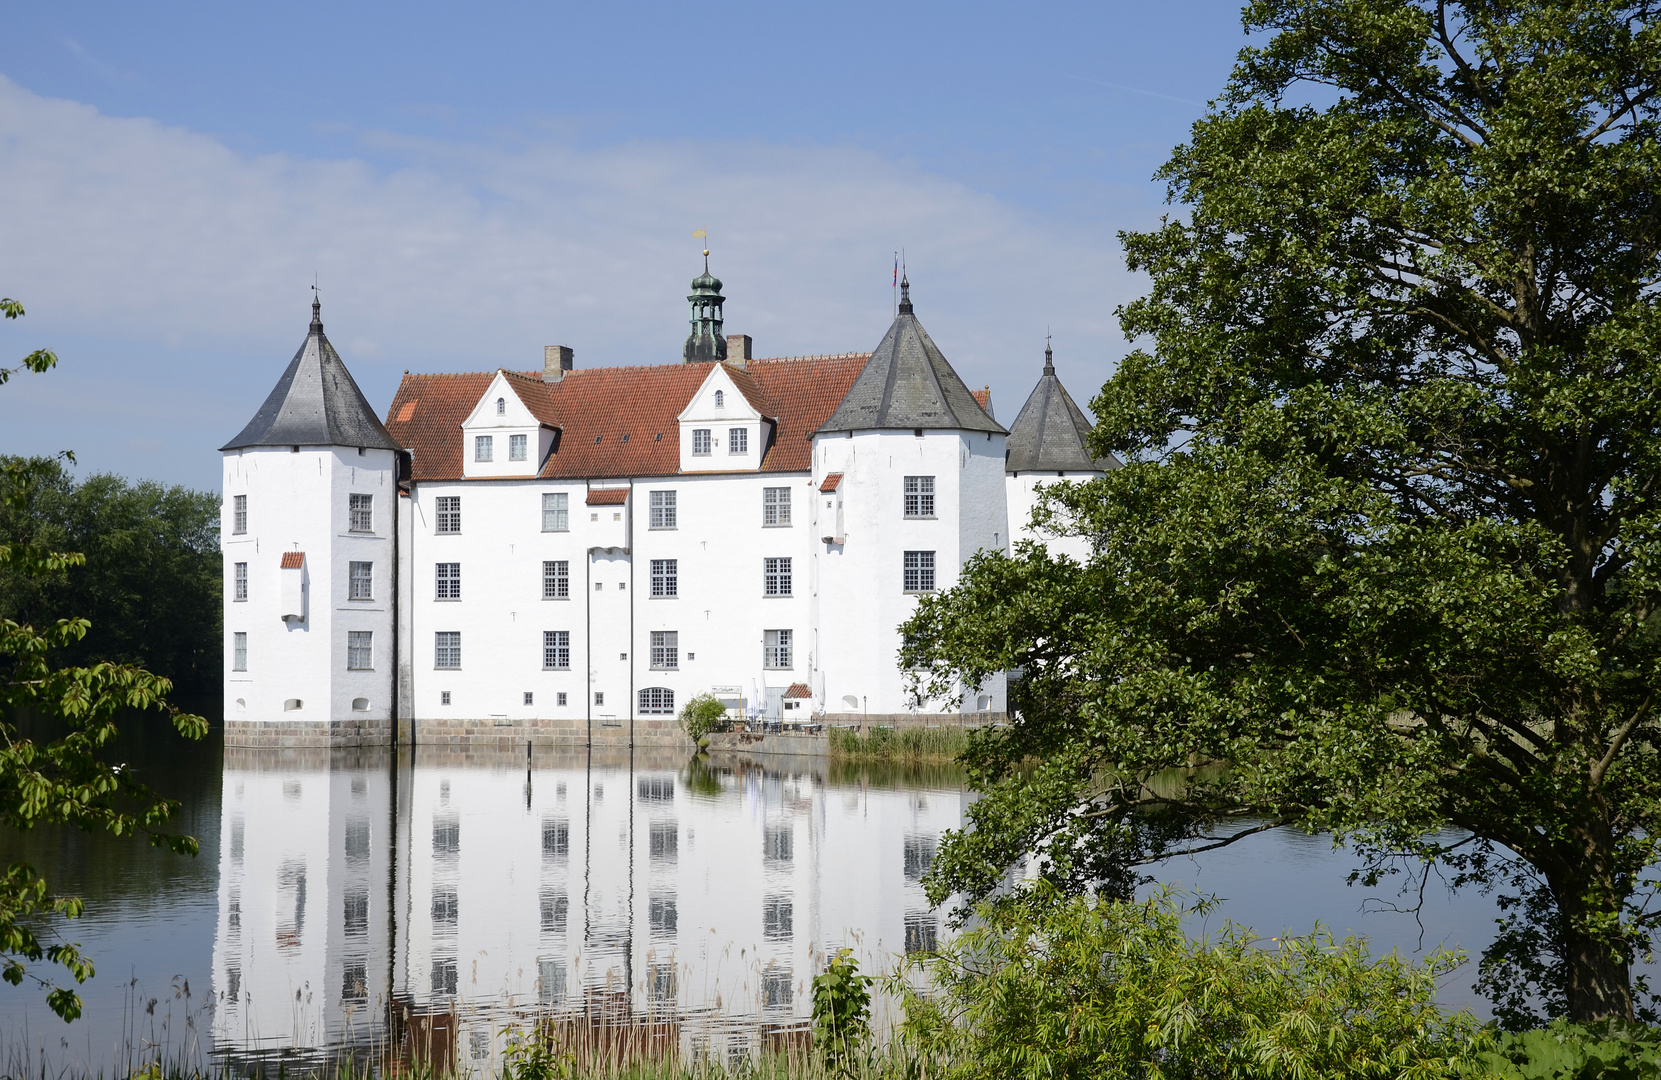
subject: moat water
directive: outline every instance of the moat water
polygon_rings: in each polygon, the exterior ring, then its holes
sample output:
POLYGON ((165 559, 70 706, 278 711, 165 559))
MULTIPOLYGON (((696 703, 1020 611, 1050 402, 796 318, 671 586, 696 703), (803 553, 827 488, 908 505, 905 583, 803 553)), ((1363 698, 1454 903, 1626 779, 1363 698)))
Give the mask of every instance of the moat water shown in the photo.
MULTIPOLYGON (((99 974, 80 988, 86 1013, 68 1025, 47 1010, 38 985, 0 986, 0 1072, 129 1074, 142 1058, 242 1066, 256 1061, 313 1063, 351 1047, 374 1056, 421 1042, 478 1073, 498 1070, 508 1029, 543 1014, 596 1016, 617 1036, 729 1062, 799 1038, 810 1024, 810 981, 828 953, 851 947, 866 972, 889 972, 900 958, 950 936, 942 913, 930 909, 919 881, 945 832, 962 826, 972 797, 954 768, 897 769, 843 766, 818 757, 679 760, 646 751, 525 749, 524 745, 456 751, 248 751, 162 735, 131 742, 123 751, 144 780, 185 805, 177 827, 202 841, 195 859, 75 831, 8 838, 0 858, 28 857, 60 890, 86 898, 86 916, 55 931, 92 957, 99 974), (397 1006, 397 1029, 386 1026, 389 999, 397 1006)), ((1211 920, 1231 919, 1269 935, 1325 927, 1367 935, 1376 951, 1461 947, 1474 955, 1491 940, 1495 912, 1490 899, 1431 886, 1416 916, 1392 885, 1370 890, 1344 884, 1356 860, 1323 837, 1274 832, 1155 869, 1158 878, 1225 899, 1211 920)), ((1471 990, 1474 962, 1445 981, 1442 1001, 1484 1011, 1471 990)))

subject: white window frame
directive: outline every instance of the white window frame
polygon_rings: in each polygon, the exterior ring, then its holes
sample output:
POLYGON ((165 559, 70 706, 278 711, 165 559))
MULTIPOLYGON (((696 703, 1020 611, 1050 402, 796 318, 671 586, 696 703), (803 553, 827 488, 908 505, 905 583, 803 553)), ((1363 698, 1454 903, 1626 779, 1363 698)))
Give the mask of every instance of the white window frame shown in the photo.
POLYGON ((349 531, 355 533, 373 533, 373 496, 369 494, 349 493, 349 531))
POLYGON ((373 561, 361 560, 350 560, 349 565, 349 592, 348 599, 354 601, 373 601, 373 561))
POLYGON ((528 454, 528 437, 524 434, 509 434, 509 461, 526 461, 528 454))
POLYGON ((461 631, 441 631, 435 633, 435 670, 459 670, 461 666, 461 631))
POLYGON ((248 598, 248 562, 235 562, 233 568, 233 602, 246 602, 248 598))
POLYGON ((903 556, 903 591, 909 594, 931 593, 936 591, 936 551, 904 551, 903 556))
POLYGON ((247 632, 233 632, 232 671, 244 672, 248 670, 247 663, 248 647, 247 649, 248 636, 247 632))
POLYGON ((673 530, 678 528, 678 505, 677 492, 673 490, 650 490, 649 495, 649 528, 656 530, 673 530))
POLYGON ((544 560, 542 564, 542 599, 547 600, 566 600, 570 598, 569 560, 544 560))
POLYGON ((248 498, 247 494, 233 495, 233 513, 232 534, 237 535, 245 535, 248 530, 248 498))
POLYGON ((354 631, 347 632, 347 671, 373 671, 373 631, 354 631))
POLYGON ((718 409, 724 408, 724 390, 717 389, 714 393, 714 407, 718 409))
POLYGON ((544 630, 543 635, 543 670, 570 670, 570 632, 561 630, 544 630))
POLYGON ((692 455, 697 456, 709 456, 712 451, 711 429, 701 428, 695 428, 692 432, 692 455))
POLYGON ((569 531, 569 495, 564 492, 545 492, 542 496, 542 532, 562 532, 569 531))
POLYGON ((728 455, 733 456, 742 456, 748 454, 747 443, 748 429, 744 427, 737 427, 728 429, 728 455))
POLYGON ((475 435, 475 453, 474 462, 479 463, 488 463, 493 462, 493 435, 475 435))
POLYGON ((793 629, 770 629, 764 631, 764 668, 772 670, 793 670, 793 629))
POLYGON ((935 476, 904 476, 904 493, 903 510, 905 518, 935 518, 935 476))
POLYGON ((435 533, 444 534, 459 534, 461 530, 461 496, 437 496, 435 500, 435 533))
POLYGON ((788 597, 792 595, 793 581, 792 557, 764 557, 764 595, 768 597, 788 597))
POLYGON ((435 562, 435 585, 434 600, 444 602, 457 601, 461 599, 460 562, 435 562))
POLYGON ((679 655, 677 631, 650 631, 650 669, 655 670, 678 670, 678 661, 679 655))
POLYGON ((789 527, 791 523, 791 489, 787 487, 769 487, 763 489, 763 527, 789 527))
POLYGON ((653 559, 650 563, 650 597, 655 598, 678 598, 678 559, 653 559))

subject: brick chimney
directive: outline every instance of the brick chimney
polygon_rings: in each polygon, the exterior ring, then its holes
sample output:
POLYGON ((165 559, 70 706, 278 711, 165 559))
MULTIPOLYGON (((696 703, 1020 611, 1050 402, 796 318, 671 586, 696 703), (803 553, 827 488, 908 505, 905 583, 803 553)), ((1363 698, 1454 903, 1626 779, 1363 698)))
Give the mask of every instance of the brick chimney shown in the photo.
POLYGON ((566 373, 574 369, 574 352, 571 347, 560 345, 545 346, 543 381, 547 383, 560 381, 566 373))
POLYGON ((738 368, 744 368, 749 360, 753 359, 753 339, 748 335, 726 334, 727 352, 726 362, 738 368))

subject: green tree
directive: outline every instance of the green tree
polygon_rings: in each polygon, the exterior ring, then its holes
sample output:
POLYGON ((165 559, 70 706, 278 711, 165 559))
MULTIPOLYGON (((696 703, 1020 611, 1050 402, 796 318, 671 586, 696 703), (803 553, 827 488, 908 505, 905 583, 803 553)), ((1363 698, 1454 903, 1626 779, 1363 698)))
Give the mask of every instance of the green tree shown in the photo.
MULTIPOLYGON (((1366 846, 1369 877, 1392 868, 1392 855, 1447 865, 1458 883, 1499 888, 1508 913, 1478 979, 1507 1023, 1526 1023, 1537 1006, 1581 1020, 1634 1015, 1630 966, 1652 931, 1661 786, 1656 705, 1661 683, 1661 305, 1661 130, 1661 31, 1656 3, 1391 0, 1258 0, 1244 14, 1251 34, 1226 89, 1160 173, 1183 214, 1124 239, 1131 268, 1150 275, 1151 292, 1119 313, 1135 350, 1097 396, 1094 451, 1124 454, 1127 467, 1089 485, 1055 489, 1043 513, 1095 542, 1086 566, 1031 549, 972 560, 957 588, 924 602, 907 628, 902 665, 928 665, 940 688, 1015 669, 1016 724, 977 740, 969 764, 988 796, 970 811, 977 833, 946 846, 933 887, 985 894, 1011 859, 1037 848, 1045 874, 1072 887, 1157 856, 1197 828, 1251 820, 1333 830, 1366 846), (1447 825, 1470 833, 1457 844, 1433 839, 1447 825)), ((1247 827, 1205 833, 1225 843, 1247 827)))
MULTIPOLYGON (((106 831, 117 836, 145 833, 152 844, 195 855, 196 840, 162 831, 177 804, 159 798, 118 764, 102 760, 100 751, 115 739, 117 717, 134 710, 155 709, 168 712, 179 733, 196 739, 207 733, 206 720, 180 711, 167 701, 171 682, 133 665, 103 662, 80 666, 57 665, 52 657, 84 640, 90 624, 83 618, 61 618, 39 627, 0 617, 0 824, 21 831, 48 824, 106 831), (26 717, 32 730, 49 731, 50 739, 27 738, 19 723, 26 717)), ((80 899, 53 893, 48 882, 28 864, 14 863, 0 870, 0 977, 17 986, 28 978, 47 990, 47 1003, 67 1021, 79 1016, 82 1003, 72 987, 55 985, 28 965, 44 960, 62 966, 78 983, 93 975, 93 965, 72 942, 54 941, 56 918, 74 919, 83 911, 80 899)), ((38 577, 62 573, 85 562, 82 556, 33 542, 0 542, 0 568, 10 575, 38 577)), ((0 463, 0 502, 11 516, 23 513, 55 474, 52 460, 35 459, 0 463)), ((14 368, 0 368, 0 385, 20 369, 42 374, 56 363, 55 354, 39 349, 14 368)), ((6 298, 0 306, 8 320, 23 316, 21 304, 6 298)))

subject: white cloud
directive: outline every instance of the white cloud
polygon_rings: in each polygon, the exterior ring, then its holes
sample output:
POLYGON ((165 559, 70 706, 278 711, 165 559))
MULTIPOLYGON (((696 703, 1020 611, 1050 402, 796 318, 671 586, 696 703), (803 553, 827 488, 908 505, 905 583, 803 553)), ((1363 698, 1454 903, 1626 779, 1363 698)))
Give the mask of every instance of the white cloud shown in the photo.
MULTIPOLYGON (((367 132, 364 148, 401 166, 241 154, 208 136, 148 120, 107 117, 85 104, 43 98, 0 77, 1 290, 28 304, 30 340, 55 333, 94 336, 110 347, 86 350, 81 375, 119 386, 126 355, 141 358, 146 380, 162 394, 198 402, 158 421, 197 431, 204 399, 232 403, 204 439, 234 431, 256 407, 303 334, 313 273, 320 275, 329 330, 373 400, 384 405, 399 371, 539 365, 542 344, 570 344, 582 365, 675 361, 686 330, 686 282, 700 269, 692 229, 709 229, 713 271, 726 282, 728 328, 755 336, 760 355, 870 349, 889 322, 890 251, 906 246, 919 316, 969 383, 991 383, 1007 423, 1037 376, 1046 324, 1055 327, 1060 370, 1077 397, 1088 400, 1123 348, 1111 310, 1137 290, 1106 227, 1045 218, 904 162, 848 146, 650 140, 596 148, 525 136, 452 144, 367 132), (212 365, 215 354, 239 359, 233 369, 212 365)), ((0 392, 0 419, 27 397, 35 410, 72 395, 13 394, 0 392)), ((111 447, 148 436, 119 415, 110 418, 111 447)), ((0 438, 0 451, 30 449, 0 438)))

